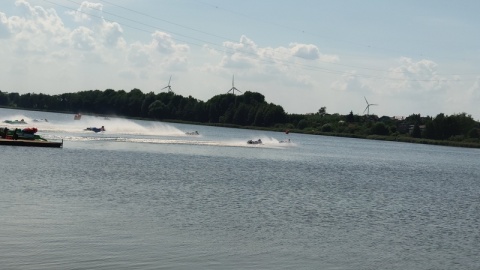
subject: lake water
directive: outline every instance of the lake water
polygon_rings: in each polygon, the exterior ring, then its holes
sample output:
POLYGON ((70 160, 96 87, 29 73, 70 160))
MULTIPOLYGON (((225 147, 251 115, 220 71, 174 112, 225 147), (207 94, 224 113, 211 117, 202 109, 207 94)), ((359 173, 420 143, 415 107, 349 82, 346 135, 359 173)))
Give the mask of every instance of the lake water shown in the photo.
POLYGON ((473 269, 480 269, 480 150, 437 146, 236 129, 86 116, 74 121, 72 114, 64 114, 0 109, 0 121, 22 119, 39 129, 38 134, 50 139, 64 138, 64 148, 45 148, 1 146, 0 217, 0 269, 313 269, 473 269), (85 127, 102 126, 107 130, 102 133, 84 132, 85 127), (247 145, 246 140, 261 138, 263 145, 247 145), (199 131, 199 136, 184 135, 192 131, 199 131), (45 117, 49 122, 32 122, 45 117), (293 143, 278 143, 289 138, 293 143))

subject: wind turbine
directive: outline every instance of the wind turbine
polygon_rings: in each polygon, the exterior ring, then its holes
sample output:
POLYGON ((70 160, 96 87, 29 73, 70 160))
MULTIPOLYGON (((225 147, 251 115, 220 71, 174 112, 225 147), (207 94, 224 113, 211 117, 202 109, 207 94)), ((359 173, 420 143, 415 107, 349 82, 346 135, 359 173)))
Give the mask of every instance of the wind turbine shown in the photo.
POLYGON ((170 85, 171 77, 172 77, 171 75, 168 83, 169 84, 160 90, 167 89, 168 89, 168 92, 173 92, 170 85))
POLYGON ((370 106, 379 105, 377 104, 370 104, 367 100, 365 96, 364 95, 365 100, 367 104, 367 105, 363 113, 365 113, 365 111, 367 111, 367 115, 369 115, 369 110, 370 106))
POLYGON ((232 87, 227 93, 233 92, 231 93, 235 94, 235 91, 237 91, 241 93, 242 93, 241 91, 237 89, 234 85, 234 74, 232 77, 232 87))

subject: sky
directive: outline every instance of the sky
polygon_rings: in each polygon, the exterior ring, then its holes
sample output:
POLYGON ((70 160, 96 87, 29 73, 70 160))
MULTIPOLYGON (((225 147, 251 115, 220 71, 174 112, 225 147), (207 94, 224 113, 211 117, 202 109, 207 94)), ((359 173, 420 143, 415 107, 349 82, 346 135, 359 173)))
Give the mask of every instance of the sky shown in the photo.
POLYGON ((267 102, 282 106, 287 113, 297 114, 316 113, 323 106, 329 114, 367 114, 366 107, 370 103, 369 113, 381 116, 408 116, 414 114, 434 117, 440 113, 448 115, 465 113, 480 121, 480 18, 480 0, 447 1, 443 0, 362 1, 354 0, 292 0, 131 0, 86 1, 68 0, 1 0, 0 5, 0 90, 4 92, 56 94, 109 89, 130 91, 136 87, 145 93, 166 91, 168 83, 176 94, 205 101, 217 95, 227 93, 233 86, 242 92, 251 91, 263 94, 267 102))

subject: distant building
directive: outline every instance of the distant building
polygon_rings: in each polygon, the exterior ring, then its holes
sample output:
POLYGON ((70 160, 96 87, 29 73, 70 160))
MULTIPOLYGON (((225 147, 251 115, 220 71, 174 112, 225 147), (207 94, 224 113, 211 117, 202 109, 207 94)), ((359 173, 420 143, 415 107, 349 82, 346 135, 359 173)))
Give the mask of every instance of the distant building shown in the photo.
MULTIPOLYGON (((412 134, 414 129, 414 125, 409 125, 408 128, 408 133, 411 134, 412 134)), ((420 131, 423 133, 425 130, 426 129, 426 125, 419 125, 420 131)))

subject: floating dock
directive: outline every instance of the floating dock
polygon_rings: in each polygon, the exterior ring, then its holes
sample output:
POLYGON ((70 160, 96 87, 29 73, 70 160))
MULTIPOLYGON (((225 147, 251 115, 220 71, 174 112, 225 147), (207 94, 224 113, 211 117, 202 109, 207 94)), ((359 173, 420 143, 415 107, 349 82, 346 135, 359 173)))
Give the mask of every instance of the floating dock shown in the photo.
POLYGON ((63 138, 60 142, 52 141, 32 140, 27 140, 19 139, 15 140, 11 139, 1 139, 0 137, 0 145, 15 146, 39 147, 63 148, 63 138))

